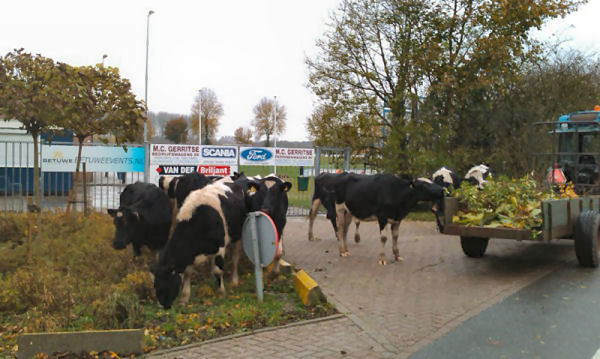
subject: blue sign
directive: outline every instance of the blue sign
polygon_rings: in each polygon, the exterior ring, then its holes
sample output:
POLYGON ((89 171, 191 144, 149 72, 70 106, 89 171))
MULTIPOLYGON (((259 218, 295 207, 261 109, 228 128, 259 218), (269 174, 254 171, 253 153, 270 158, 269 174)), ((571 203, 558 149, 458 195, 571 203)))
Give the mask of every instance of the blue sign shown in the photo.
MULTIPOLYGON (((91 172, 144 172, 144 164, 145 156, 144 147, 135 147, 129 146, 126 152, 121 146, 82 146, 81 162, 86 164, 86 171, 91 172)), ((76 167, 78 148, 76 145, 42 145, 41 167, 43 171, 64 172, 74 172, 76 167)))
POLYGON ((264 148, 245 148, 241 150, 240 157, 240 164, 271 164, 274 159, 273 153, 271 150, 264 148))

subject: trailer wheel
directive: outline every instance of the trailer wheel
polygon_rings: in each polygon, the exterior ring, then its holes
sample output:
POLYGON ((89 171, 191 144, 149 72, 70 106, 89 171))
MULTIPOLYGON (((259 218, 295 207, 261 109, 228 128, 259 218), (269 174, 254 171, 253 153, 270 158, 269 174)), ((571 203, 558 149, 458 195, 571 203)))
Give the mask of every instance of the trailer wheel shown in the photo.
POLYGON ((575 251, 579 264, 584 267, 598 267, 598 247, 600 224, 600 214, 594 210, 589 210, 581 213, 578 218, 575 229, 574 238, 575 251))
POLYGON ((465 255, 469 257, 475 258, 479 258, 483 256, 488 246, 489 238, 460 236, 461 246, 465 255))

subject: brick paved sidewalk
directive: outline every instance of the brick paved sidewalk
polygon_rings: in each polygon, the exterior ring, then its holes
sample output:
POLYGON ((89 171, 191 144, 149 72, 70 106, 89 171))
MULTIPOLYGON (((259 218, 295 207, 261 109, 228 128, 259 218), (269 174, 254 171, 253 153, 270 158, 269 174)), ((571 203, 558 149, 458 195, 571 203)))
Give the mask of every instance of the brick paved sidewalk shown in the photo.
MULTIPOLYGON (((317 280, 328 297, 346 317, 304 325, 283 328, 222 341, 207 343, 151 358, 251 358, 268 356, 278 358, 374 358, 395 357, 404 358, 477 313, 574 258, 572 242, 566 241, 550 244, 501 240, 491 240, 486 257, 479 259, 468 258, 463 255, 458 238, 437 234, 434 223, 416 222, 405 222, 400 227, 399 249, 404 261, 380 267, 377 263, 380 244, 377 224, 363 223, 360 229, 362 241, 354 244, 352 229, 348 239, 350 257, 340 258, 331 225, 323 217, 315 221, 315 236, 323 239, 312 242, 307 241, 307 219, 290 217, 284 233, 285 259, 304 269, 317 280)), ((387 261, 392 261, 391 243, 386 244, 387 261)))
POLYGON ((261 332, 255 334, 214 342, 180 350, 173 350, 161 355, 153 355, 152 359, 174 359, 203 358, 227 359, 236 358, 373 358, 388 357, 382 347, 359 328, 349 319, 343 316, 335 319, 308 324, 261 332))

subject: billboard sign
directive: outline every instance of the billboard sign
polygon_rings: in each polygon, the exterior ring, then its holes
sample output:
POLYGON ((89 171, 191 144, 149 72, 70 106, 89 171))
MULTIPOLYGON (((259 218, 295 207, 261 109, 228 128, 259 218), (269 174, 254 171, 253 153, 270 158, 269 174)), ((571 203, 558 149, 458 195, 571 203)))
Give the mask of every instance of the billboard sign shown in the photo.
MULTIPOLYGON (((126 152, 122 147, 96 146, 82 146, 81 162, 86 164, 86 170, 89 172, 144 172, 144 147, 128 147, 126 152)), ((74 145, 42 145, 41 170, 49 172, 75 172, 77 160, 78 146, 74 145)))
POLYGON ((310 167, 314 166, 314 148, 275 148, 275 164, 279 166, 306 166, 310 167))
POLYGON ((273 165, 275 162, 275 158, 273 150, 270 148, 246 147, 240 147, 240 165, 273 165))

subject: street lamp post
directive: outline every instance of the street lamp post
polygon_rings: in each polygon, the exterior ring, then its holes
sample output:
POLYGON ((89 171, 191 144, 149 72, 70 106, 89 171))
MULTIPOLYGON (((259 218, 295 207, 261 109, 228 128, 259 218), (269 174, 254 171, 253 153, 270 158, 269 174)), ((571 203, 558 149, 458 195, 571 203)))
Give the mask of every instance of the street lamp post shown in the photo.
POLYGON ((273 127, 274 141, 275 154, 274 157, 274 173, 276 176, 277 172, 277 163, 276 165, 277 157, 277 136, 276 138, 277 132, 277 96, 274 96, 274 119, 273 123, 274 129, 273 127))
POLYGON ((198 90, 199 94, 198 101, 198 117, 199 115, 198 123, 198 127, 199 145, 202 145, 202 141, 201 137, 202 133, 202 126, 201 122, 202 112, 202 89, 198 90))
POLYGON ((144 135, 145 159, 144 182, 149 182, 149 155, 150 149, 148 145, 147 132, 148 110, 148 67, 149 33, 149 17, 155 12, 152 10, 150 10, 147 15, 147 27, 146 50, 146 56, 145 79, 145 93, 146 115, 146 121, 144 121, 144 135))

